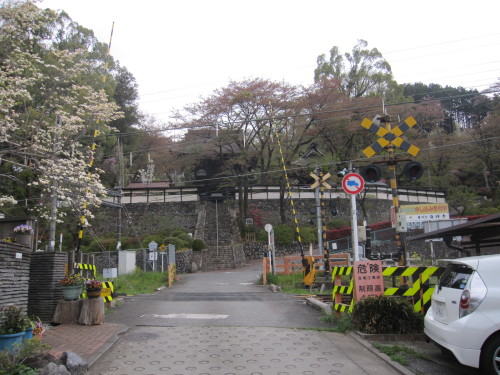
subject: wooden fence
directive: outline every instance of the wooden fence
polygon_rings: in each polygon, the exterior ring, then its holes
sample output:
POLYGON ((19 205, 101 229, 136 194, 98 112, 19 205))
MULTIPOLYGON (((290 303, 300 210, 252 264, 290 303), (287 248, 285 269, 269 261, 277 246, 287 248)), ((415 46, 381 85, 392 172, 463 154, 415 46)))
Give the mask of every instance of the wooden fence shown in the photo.
MULTIPOLYGON (((302 272, 303 269, 301 256, 283 256, 276 258, 276 273, 288 275, 294 273, 302 272)), ((342 267, 350 265, 350 254, 344 253, 339 253, 337 254, 330 254, 329 259, 330 272, 335 267, 342 267)), ((267 273, 271 273, 272 271, 270 258, 266 257, 263 260, 263 284, 266 285, 267 281, 267 273)), ((316 271, 320 271, 324 270, 324 258, 321 254, 313 257, 316 271)))

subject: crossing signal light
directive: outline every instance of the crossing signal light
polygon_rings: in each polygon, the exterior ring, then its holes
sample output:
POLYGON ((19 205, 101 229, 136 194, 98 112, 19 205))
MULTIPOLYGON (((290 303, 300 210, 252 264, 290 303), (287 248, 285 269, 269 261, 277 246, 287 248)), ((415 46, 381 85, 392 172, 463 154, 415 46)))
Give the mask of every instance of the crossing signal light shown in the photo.
POLYGON ((361 174, 365 181, 369 183, 373 183, 378 181, 380 180, 382 175, 380 169, 377 165, 373 164, 372 164, 367 166, 362 169, 361 174))
POLYGON ((317 223, 317 219, 316 214, 317 216, 317 211, 316 207, 311 207, 309 210, 309 212, 311 216, 309 222, 311 225, 315 225, 317 223))
POLYGON ((338 171, 337 174, 338 177, 343 177, 349 172, 347 168, 345 168, 343 169, 338 171))
POLYGON ((423 168, 422 164, 418 162, 413 161, 408 163, 407 163, 404 168, 404 176, 410 180, 416 180, 420 178, 422 176, 423 172, 423 168))

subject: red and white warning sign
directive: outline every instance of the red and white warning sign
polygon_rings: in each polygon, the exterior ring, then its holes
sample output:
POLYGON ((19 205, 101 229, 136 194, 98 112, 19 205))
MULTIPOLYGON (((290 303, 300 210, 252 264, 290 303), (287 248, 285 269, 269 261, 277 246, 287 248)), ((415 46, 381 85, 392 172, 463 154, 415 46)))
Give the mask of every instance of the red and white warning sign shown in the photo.
POLYGON ((350 173, 346 175, 345 175, 342 181, 342 186, 344 191, 349 194, 356 194, 360 193, 363 189, 365 184, 364 179, 358 174, 354 173, 350 173))

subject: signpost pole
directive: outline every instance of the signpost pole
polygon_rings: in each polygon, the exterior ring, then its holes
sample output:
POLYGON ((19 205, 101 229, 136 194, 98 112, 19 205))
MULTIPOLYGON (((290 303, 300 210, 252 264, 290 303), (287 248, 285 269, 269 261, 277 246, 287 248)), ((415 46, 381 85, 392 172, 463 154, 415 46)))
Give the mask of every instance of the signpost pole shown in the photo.
POLYGON ((276 261, 275 256, 274 237, 274 233, 273 226, 270 224, 266 224, 264 228, 268 234, 268 250, 270 255, 271 255, 270 259, 272 267, 272 274, 275 275, 276 273, 276 261))
POLYGON ((345 192, 351 195, 351 228, 352 236, 353 258, 355 261, 359 261, 359 254, 358 250, 359 244, 357 221, 356 195, 362 191, 364 187, 364 179, 358 174, 354 173, 350 173, 345 175, 342 181, 342 187, 345 192))
POLYGON ((359 254, 358 249, 359 243, 357 225, 357 213, 356 200, 356 196, 355 194, 351 194, 351 215, 352 219, 351 224, 353 243, 354 261, 359 261, 359 254))

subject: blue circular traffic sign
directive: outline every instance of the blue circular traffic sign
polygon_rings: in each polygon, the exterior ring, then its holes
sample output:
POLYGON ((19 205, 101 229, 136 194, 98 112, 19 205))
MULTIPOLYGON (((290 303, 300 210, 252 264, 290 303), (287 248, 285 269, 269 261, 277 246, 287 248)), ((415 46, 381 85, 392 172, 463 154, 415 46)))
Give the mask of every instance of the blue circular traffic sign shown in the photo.
POLYGON ((358 174, 354 173, 350 173, 346 175, 345 175, 343 179, 342 180, 342 186, 344 191, 349 194, 356 194, 360 193, 363 189, 365 184, 364 179, 358 174))

